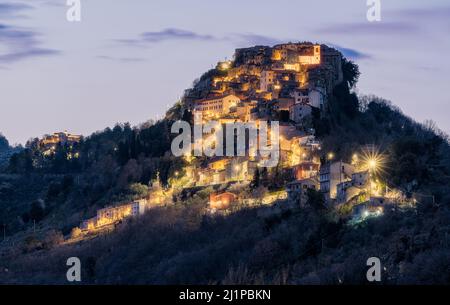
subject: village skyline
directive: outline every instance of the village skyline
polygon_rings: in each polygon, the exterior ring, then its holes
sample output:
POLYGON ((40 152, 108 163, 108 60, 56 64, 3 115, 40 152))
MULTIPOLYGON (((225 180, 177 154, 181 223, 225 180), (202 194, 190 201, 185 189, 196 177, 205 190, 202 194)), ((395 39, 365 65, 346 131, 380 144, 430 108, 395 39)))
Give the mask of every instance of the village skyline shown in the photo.
POLYGON ((132 7, 123 2, 83 1, 82 22, 69 23, 66 19, 67 6, 63 0, 41 1, 24 1, 10 0, 0 5, 0 39, 3 46, 0 58, 0 79, 2 86, 0 130, 12 144, 23 144, 30 138, 65 130, 86 136, 119 122, 129 122, 134 125, 162 117, 169 106, 173 105, 198 76, 220 60, 230 59, 236 48, 253 45, 274 45, 281 42, 309 40, 334 46, 359 65, 362 75, 357 90, 363 94, 377 93, 397 104, 406 114, 421 122, 431 118, 448 134, 450 127, 445 111, 449 104, 448 97, 440 90, 448 81, 448 61, 442 61, 440 55, 450 49, 450 43, 444 39, 450 8, 442 1, 393 3, 382 1, 382 18, 380 22, 371 23, 366 20, 367 6, 365 1, 354 0, 343 8, 334 2, 298 3, 287 1, 262 5, 255 1, 229 2, 229 9, 218 10, 216 5, 203 1, 175 3, 181 10, 173 11, 173 5, 155 1, 136 1, 132 7), (277 22, 271 15, 281 7, 290 7, 283 11, 284 18, 293 21, 285 24, 277 22), (225 23, 215 22, 218 16, 232 20, 225 23), (318 14, 297 14, 305 9, 318 14))

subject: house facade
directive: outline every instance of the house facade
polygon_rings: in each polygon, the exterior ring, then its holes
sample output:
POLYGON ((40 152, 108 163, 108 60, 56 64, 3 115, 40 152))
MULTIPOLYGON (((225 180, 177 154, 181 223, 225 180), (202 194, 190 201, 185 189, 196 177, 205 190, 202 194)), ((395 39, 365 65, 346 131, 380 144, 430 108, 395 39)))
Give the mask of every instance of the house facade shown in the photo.
POLYGON ((210 194, 209 205, 210 209, 217 210, 225 210, 230 208, 233 203, 237 202, 238 196, 230 192, 224 192, 222 193, 212 193, 210 194))
POLYGON ((327 200, 328 201, 336 199, 337 195, 337 185, 346 181, 350 181, 353 173, 356 171, 353 165, 349 164, 340 161, 338 162, 328 162, 321 166, 319 173, 320 185, 320 191, 324 193, 327 200))
POLYGON ((290 182, 286 185, 286 190, 288 194, 288 198, 289 202, 294 203, 299 203, 302 207, 307 203, 308 197, 308 190, 318 190, 320 185, 318 180, 315 178, 309 178, 305 179, 302 179, 290 182))
POLYGON ((204 117, 213 117, 222 115, 229 114, 232 107, 236 107, 240 102, 240 99, 236 96, 231 94, 217 98, 201 100, 196 102, 194 108, 194 113, 200 114, 204 117))

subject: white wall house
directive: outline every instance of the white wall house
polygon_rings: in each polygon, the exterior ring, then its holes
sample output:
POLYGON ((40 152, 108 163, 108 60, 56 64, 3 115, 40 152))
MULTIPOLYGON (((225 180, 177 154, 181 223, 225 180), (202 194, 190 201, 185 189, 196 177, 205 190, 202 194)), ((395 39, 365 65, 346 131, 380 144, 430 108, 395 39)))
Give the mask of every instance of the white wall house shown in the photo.
POLYGON ((204 116, 208 117, 209 116, 228 114, 231 108, 236 106, 240 103, 240 99, 234 95, 228 95, 218 98, 202 100, 197 102, 194 107, 194 112, 200 113, 204 116))
POLYGON ((319 87, 315 87, 315 88, 310 89, 308 94, 309 100, 310 105, 312 106, 321 109, 322 111, 326 102, 326 93, 325 89, 319 87))
POLYGON ((318 87, 313 87, 315 88, 310 88, 308 91, 304 90, 295 90, 292 96, 293 96, 296 104, 308 104, 314 107, 318 108, 322 110, 323 109, 325 104, 326 104, 326 93, 325 89, 318 87))

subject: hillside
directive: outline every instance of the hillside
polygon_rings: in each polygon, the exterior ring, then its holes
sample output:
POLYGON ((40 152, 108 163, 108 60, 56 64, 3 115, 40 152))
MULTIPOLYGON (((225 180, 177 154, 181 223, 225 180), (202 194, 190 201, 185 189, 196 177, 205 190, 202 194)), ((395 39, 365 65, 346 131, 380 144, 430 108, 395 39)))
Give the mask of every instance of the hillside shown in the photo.
POLYGON ((9 160, 10 157, 15 153, 20 151, 22 149, 19 147, 11 147, 9 144, 8 140, 0 133, 0 170, 8 166, 9 160))
POLYGON ((202 75, 167 114, 165 119, 132 127, 128 124, 120 124, 85 138, 64 132, 29 141, 24 150, 14 154, 0 176, 0 222, 5 224, 5 240, 0 243, 0 283, 65 283, 66 258, 75 255, 83 261, 83 283, 124 284, 365 284, 366 258, 380 257, 384 267, 384 284, 450 283, 448 275, 440 271, 449 269, 450 233, 450 148, 447 136, 431 122, 420 124, 405 115, 388 101, 374 96, 357 96, 353 90, 359 77, 359 66, 344 58, 339 51, 327 46, 305 42, 284 44, 272 47, 260 46, 236 50, 233 60, 218 63, 216 68, 202 75), (265 156, 216 157, 197 156, 190 152, 177 158, 171 151, 171 143, 177 135, 171 132, 171 125, 178 119, 193 123, 199 114, 204 122, 215 122, 220 126, 239 123, 278 121, 280 126, 279 161, 276 167, 264 167, 265 156))

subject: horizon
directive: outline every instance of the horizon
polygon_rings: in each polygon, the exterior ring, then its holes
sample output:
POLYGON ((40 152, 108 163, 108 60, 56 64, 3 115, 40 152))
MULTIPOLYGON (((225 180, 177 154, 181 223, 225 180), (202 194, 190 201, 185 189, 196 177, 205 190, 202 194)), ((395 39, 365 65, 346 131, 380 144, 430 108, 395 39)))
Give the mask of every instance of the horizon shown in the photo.
POLYGON ((257 45, 272 45, 290 41, 312 41, 335 47, 360 66, 361 76, 356 90, 363 95, 374 95, 389 100, 406 114, 421 123, 430 118, 446 133, 450 133, 450 124, 445 115, 450 109, 450 97, 440 90, 450 80, 446 72, 450 65, 438 55, 450 52, 450 42, 444 40, 450 14, 450 7, 445 1, 435 0, 425 4, 418 1, 410 1, 406 4, 382 2, 382 21, 371 25, 366 19, 367 2, 354 0, 344 7, 337 3, 316 2, 304 4, 285 1, 260 5, 260 1, 237 2, 229 1, 229 8, 238 5, 241 10, 218 10, 214 4, 201 0, 191 3, 176 0, 179 10, 173 11, 174 4, 157 1, 150 3, 140 0, 132 7, 123 2, 108 3, 104 0, 94 2, 82 1, 82 21, 70 23, 65 18, 67 7, 64 0, 45 0, 26 1, 0 1, 0 83, 4 84, 1 98, 0 131, 11 144, 24 144, 28 139, 66 130, 71 133, 87 136, 116 124, 128 122, 134 126, 162 116, 182 95, 184 90, 190 88, 193 81, 221 60, 231 57, 236 48, 257 45), (276 8, 289 6, 293 9, 283 11, 283 20, 291 18, 292 22, 279 22, 272 16, 276 8), (243 22, 216 22, 217 15, 226 19, 231 14, 243 22), (299 14, 305 7, 315 14, 299 14))

